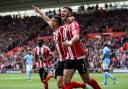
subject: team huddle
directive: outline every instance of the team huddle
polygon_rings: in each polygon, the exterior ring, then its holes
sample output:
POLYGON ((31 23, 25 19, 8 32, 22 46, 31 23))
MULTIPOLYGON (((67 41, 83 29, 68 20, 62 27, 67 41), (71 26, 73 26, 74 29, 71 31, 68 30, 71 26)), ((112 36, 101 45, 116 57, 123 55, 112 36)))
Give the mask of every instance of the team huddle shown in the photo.
MULTIPOLYGON (((78 23, 76 22, 74 17, 73 16, 73 12, 71 8, 67 7, 63 7, 61 12, 61 16, 53 16, 51 19, 42 12, 41 11, 38 7, 34 6, 32 6, 35 12, 37 12, 43 19, 43 20, 47 22, 51 28, 53 32, 54 38, 55 49, 57 53, 57 55, 54 55, 52 52, 48 47, 43 44, 43 39, 39 38, 36 40, 38 40, 38 44, 36 48, 34 50, 35 59, 38 63, 39 67, 39 73, 41 81, 44 85, 45 89, 48 89, 48 80, 53 77, 54 78, 56 79, 57 83, 58 89, 66 89, 81 88, 85 89, 87 84, 91 86, 94 89, 101 89, 100 85, 97 82, 97 81, 89 76, 88 63, 86 57, 87 59, 87 53, 85 48, 81 45, 80 38, 80 28, 78 23), (83 82, 76 81, 72 81, 72 78, 76 70, 77 70, 83 82), (54 56, 57 56, 57 62, 53 63, 54 56)), ((109 56, 108 52, 109 52, 108 48, 104 48, 104 58, 103 62, 105 65, 104 64, 105 78, 105 82, 103 83, 107 84, 107 76, 113 77, 112 78, 115 84, 115 78, 111 75, 108 73, 107 72, 109 64, 110 66, 109 56)), ((30 79, 31 72, 27 71, 27 79, 30 79)), ((33 59, 33 56, 31 56, 30 60, 33 59)), ((27 59, 27 57, 24 57, 24 59, 27 59)), ((28 65, 26 65, 26 68, 28 68, 28 65)))

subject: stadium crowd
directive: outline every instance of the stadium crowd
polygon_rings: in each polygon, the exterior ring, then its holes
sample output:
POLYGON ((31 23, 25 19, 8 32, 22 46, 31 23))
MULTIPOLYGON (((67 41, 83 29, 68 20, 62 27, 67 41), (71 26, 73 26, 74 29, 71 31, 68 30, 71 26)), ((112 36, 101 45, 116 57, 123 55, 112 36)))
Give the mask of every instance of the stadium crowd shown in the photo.
MULTIPOLYGON (((106 42, 110 44, 112 49, 112 67, 115 68, 128 68, 128 57, 125 52, 120 52, 119 49, 122 45, 123 43, 123 39, 127 37, 126 35, 124 36, 113 38, 102 37, 100 38, 90 39, 84 36, 87 35, 89 33, 104 33, 107 28, 111 27, 113 30, 113 32, 128 32, 128 9, 119 9, 117 10, 110 10, 106 11, 106 10, 99 11, 97 10, 93 12, 89 13, 84 12, 82 13, 79 12, 75 14, 76 19, 80 25, 81 29, 81 38, 84 46, 86 46, 88 53, 88 55, 89 67, 93 69, 96 68, 98 69, 101 68, 102 53, 103 45, 106 42)), ((35 44, 33 42, 34 39, 39 36, 51 36, 52 34, 52 32, 48 25, 39 17, 37 16, 26 17, 12 16, 1 16, 0 19, 0 45, 0 68, 1 70, 10 69, 23 69, 24 67, 23 57, 26 52, 26 49, 30 47, 32 50, 35 46, 35 44), (16 47, 21 47, 21 50, 14 55, 6 55, 6 53, 16 47)), ((51 47, 52 40, 48 40, 45 44, 51 47)))

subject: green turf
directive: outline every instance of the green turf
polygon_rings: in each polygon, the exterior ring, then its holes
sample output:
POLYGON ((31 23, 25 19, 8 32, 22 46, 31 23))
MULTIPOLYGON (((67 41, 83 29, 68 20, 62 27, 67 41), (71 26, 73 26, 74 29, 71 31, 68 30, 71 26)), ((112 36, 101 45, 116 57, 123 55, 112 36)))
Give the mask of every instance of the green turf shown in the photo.
MULTIPOLYGON (((32 77, 32 81, 26 81, 25 78, 25 74, 0 74, 0 89, 44 89, 43 86, 40 81, 39 78, 38 74, 33 74, 32 77)), ((92 77, 96 79, 97 81, 98 79, 98 81, 102 87, 102 89, 128 89, 128 73, 115 73, 114 76, 116 76, 117 80, 116 85, 113 85, 112 79, 111 81, 109 78, 109 84, 107 86, 102 84, 103 82, 103 74, 92 73, 91 76, 92 77)), ((56 81, 55 79, 51 79, 49 82, 49 89, 57 89, 56 85, 56 81)), ((73 78, 73 80, 77 81, 81 81, 81 80, 78 74, 74 74, 76 75, 73 78)), ((91 89, 90 87, 89 89, 91 89)))

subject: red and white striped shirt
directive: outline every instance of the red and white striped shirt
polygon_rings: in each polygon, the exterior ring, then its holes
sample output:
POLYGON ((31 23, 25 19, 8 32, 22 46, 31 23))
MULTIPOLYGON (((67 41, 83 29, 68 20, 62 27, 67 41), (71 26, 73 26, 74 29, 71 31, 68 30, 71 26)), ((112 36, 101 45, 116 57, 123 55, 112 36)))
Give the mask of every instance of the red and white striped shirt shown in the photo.
POLYGON ((125 51, 128 51, 128 42, 127 42, 123 44, 123 47, 125 51))
MULTIPOLYGON (((66 59, 77 60, 77 59, 81 59, 86 57, 86 53, 85 48, 81 45, 80 40, 79 41, 66 48, 66 53, 67 51, 66 55, 66 59)), ((75 34, 80 35, 80 28, 77 22, 75 21, 65 27, 64 30, 64 35, 63 33, 64 37, 65 42, 67 42, 71 40, 75 34)))
POLYGON ((38 67, 40 68, 48 66, 51 66, 51 62, 49 60, 51 54, 52 56, 52 52, 49 47, 48 47, 44 45, 40 48, 39 46, 35 47, 34 51, 35 55, 39 56, 37 57, 43 56, 41 58, 43 59, 39 59, 38 62, 38 67), (45 64, 43 61, 44 59, 46 62, 45 64))
POLYGON ((62 26, 60 27, 53 33, 54 35, 55 47, 58 55, 58 59, 59 61, 63 61, 65 58, 66 54, 64 53, 66 53, 62 45, 62 42, 64 42, 63 34, 64 28, 66 26, 62 26))

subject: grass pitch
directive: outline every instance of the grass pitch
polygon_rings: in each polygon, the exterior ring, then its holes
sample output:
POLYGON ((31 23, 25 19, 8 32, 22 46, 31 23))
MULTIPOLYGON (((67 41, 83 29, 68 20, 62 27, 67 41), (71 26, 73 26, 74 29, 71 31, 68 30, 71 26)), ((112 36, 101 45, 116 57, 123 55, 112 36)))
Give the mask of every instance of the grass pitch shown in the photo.
MULTIPOLYGON (((31 81, 27 81, 25 78, 25 74, 0 74, 0 89, 44 89, 44 88, 40 81, 38 74, 34 74, 32 75, 32 79, 31 81)), ((113 73, 113 75, 117 78, 116 83, 114 86, 113 83, 111 79, 108 79, 109 83, 108 85, 104 85, 103 82, 103 74, 101 73, 91 73, 91 77, 95 78, 99 83, 101 85, 102 89, 128 89, 128 73, 113 73)), ((56 80, 55 79, 51 79, 49 82, 49 89, 57 89, 56 82, 56 80)), ((73 78, 73 80, 77 81, 81 81, 81 80, 80 76, 76 73, 73 78)), ((89 89, 92 89, 90 86, 89 89)))

